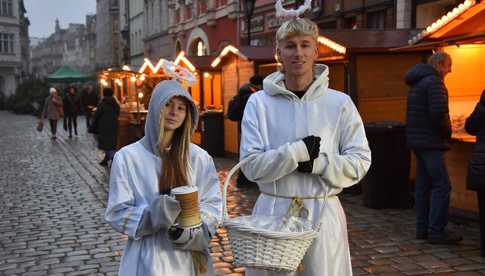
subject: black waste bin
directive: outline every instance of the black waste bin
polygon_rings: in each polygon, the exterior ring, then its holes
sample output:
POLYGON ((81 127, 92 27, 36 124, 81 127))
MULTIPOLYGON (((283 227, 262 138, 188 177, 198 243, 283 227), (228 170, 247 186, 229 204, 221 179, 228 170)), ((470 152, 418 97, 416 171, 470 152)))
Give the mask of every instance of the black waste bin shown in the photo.
POLYGON ((372 152, 372 164, 367 174, 361 183, 363 195, 363 201, 365 206, 378 209, 385 208, 411 208, 413 203, 409 187, 410 157, 410 152, 406 145, 405 130, 405 126, 403 123, 391 121, 369 123, 365 124, 366 133, 370 148, 372 152))
POLYGON ((201 147, 207 151, 211 156, 224 156, 224 119, 223 112, 219 111, 206 111, 201 113, 200 118, 201 122, 201 147))

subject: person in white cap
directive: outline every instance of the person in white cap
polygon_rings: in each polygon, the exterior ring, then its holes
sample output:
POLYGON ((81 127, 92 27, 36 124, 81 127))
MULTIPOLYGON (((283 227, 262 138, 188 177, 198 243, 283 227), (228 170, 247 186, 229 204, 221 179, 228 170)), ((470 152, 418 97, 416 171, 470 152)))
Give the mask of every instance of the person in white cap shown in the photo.
POLYGON ((50 124, 51 136, 52 140, 57 138, 57 122, 63 115, 63 102, 56 89, 52 87, 49 90, 49 96, 45 100, 42 113, 41 115, 41 119, 48 119, 50 124))
POLYGON ((278 60, 282 65, 282 70, 271 74, 263 80, 263 90, 253 94, 247 103, 242 123, 242 134, 240 150, 240 160, 249 159, 241 168, 248 179, 257 183, 261 192, 253 210, 253 216, 284 216, 295 207, 301 208, 300 216, 310 220, 315 225, 321 222, 321 229, 302 261, 299 272, 288 273, 268 271, 248 268, 245 276, 261 275, 350 276, 352 271, 345 214, 337 195, 345 188, 355 184, 364 177, 371 164, 371 155, 361 118, 351 98, 343 93, 329 88, 329 68, 322 64, 315 64, 318 54, 318 27, 313 21, 298 17, 283 23, 276 33, 276 52, 278 60), (300 202, 298 206, 294 206, 295 202, 300 202))
POLYGON ((160 83, 155 87, 150 100, 145 129, 145 136, 139 141, 124 147, 115 154, 111 169, 109 195, 105 218, 114 229, 128 236, 128 242, 121 261, 119 272, 120 276, 189 275, 214 275, 208 250, 208 244, 214 234, 222 213, 222 202, 218 178, 213 160, 206 151, 190 142, 191 136, 197 125, 198 111, 191 97, 176 80, 168 80, 160 83), (171 189, 182 185, 197 186, 202 222, 201 227, 169 232, 181 210, 178 201, 169 196, 171 189))

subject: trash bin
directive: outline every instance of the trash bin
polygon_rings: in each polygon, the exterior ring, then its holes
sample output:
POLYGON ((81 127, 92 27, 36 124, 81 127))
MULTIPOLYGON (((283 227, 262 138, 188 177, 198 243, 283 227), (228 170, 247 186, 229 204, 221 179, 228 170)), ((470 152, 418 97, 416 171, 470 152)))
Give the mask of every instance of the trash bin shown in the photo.
POLYGON ((206 111, 201 113, 200 117, 201 123, 201 147, 207 151, 211 156, 224 156, 224 117, 222 111, 206 111))
POLYGON ((384 121, 365 124, 366 133, 370 148, 372 152, 372 164, 367 174, 361 183, 363 195, 363 202, 365 206, 376 209, 387 208, 411 208, 413 203, 410 191, 409 179, 411 151, 406 147, 405 126, 403 123, 392 121, 384 121))

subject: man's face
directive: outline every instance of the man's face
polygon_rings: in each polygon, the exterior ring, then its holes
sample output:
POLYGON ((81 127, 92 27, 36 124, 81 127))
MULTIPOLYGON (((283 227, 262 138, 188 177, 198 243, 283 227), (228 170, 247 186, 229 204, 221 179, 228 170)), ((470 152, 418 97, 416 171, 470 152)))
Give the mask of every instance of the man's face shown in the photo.
POLYGON ((313 74, 313 67, 318 55, 318 49, 315 40, 310 36, 300 36, 296 36, 288 37, 282 42, 277 50, 278 59, 283 65, 286 75, 290 75, 296 77, 300 77, 313 74))
POLYGON ((444 78, 447 74, 451 72, 452 63, 451 59, 447 58, 438 64, 438 70, 442 77, 444 78))

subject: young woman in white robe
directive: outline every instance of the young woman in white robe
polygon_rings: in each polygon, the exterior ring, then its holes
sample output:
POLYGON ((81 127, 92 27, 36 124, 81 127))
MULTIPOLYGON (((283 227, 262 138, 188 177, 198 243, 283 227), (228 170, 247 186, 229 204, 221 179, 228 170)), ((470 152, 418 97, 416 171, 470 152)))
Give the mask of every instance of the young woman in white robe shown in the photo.
POLYGON ((337 196, 343 189, 356 183, 364 177, 371 163, 371 155, 361 118, 350 97, 343 93, 328 88, 328 66, 315 64, 318 54, 317 40, 318 36, 318 27, 308 19, 297 18, 283 23, 276 34, 277 56, 282 65, 283 69, 266 77, 263 83, 263 90, 252 95, 246 107, 242 122, 242 134, 240 150, 240 160, 250 158, 249 162, 242 166, 242 170, 248 179, 258 183, 261 194, 253 210, 253 215, 268 215, 282 216, 286 214, 293 197, 314 197, 303 200, 309 219, 315 224, 322 218, 320 232, 303 259, 303 271, 291 273, 274 272, 252 269, 246 269, 246 276, 261 275, 284 275, 347 276, 352 275, 352 271, 345 214, 337 196), (324 202, 323 198, 326 193, 328 197, 322 216, 320 211, 324 202))
POLYGON ((176 80, 162 81, 155 87, 151 97, 145 128, 145 136, 139 141, 124 147, 116 153, 111 167, 109 196, 105 219, 116 230, 128 236, 128 241, 121 260, 119 275, 124 276, 187 275, 214 275, 211 260, 208 254, 208 244, 221 218, 222 210, 221 194, 218 179, 213 161, 207 152, 190 142, 191 135, 197 124, 198 114, 197 109, 191 97, 176 80), (180 205, 176 200, 169 196, 171 188, 185 185, 194 185, 198 187, 199 202, 203 225, 198 228, 187 230, 178 236, 170 236, 169 233, 180 211, 180 205))

